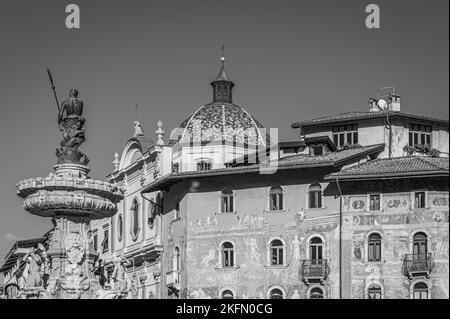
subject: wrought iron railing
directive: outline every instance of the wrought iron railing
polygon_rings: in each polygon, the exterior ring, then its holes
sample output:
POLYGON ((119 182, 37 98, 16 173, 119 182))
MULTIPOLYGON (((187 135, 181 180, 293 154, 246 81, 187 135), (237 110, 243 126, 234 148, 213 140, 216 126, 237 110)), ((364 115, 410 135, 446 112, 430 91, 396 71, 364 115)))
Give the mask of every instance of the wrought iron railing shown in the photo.
POLYGON ((402 269, 404 276, 411 277, 415 275, 425 274, 426 277, 431 273, 434 267, 434 263, 431 252, 424 254, 406 254, 403 261, 403 265, 402 269))
POLYGON ((300 270, 300 274, 303 280, 307 282, 315 279, 318 280, 323 281, 327 279, 330 271, 330 268, 326 259, 320 259, 315 260, 303 260, 301 264, 300 270))

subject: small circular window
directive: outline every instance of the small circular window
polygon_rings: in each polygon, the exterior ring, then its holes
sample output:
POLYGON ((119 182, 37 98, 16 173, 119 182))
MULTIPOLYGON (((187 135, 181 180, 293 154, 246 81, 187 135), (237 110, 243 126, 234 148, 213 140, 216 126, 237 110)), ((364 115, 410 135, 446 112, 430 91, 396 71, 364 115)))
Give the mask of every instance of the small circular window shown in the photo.
POLYGON ((123 233, 123 218, 121 213, 118 217, 117 227, 118 231, 118 241, 120 242, 122 241, 123 233))

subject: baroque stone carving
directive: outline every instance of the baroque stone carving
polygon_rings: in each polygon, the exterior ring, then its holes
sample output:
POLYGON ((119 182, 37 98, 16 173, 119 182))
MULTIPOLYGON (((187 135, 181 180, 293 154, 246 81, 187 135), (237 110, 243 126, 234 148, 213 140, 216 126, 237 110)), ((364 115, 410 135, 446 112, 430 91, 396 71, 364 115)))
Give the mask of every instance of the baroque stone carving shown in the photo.
POLYGON ((97 290, 96 293, 97 299, 123 299, 127 297, 130 291, 126 276, 126 271, 125 266, 129 264, 128 260, 123 257, 116 257, 113 259, 114 267, 109 284, 110 285, 105 285, 105 288, 97 290))
POLYGON ((22 271, 19 275, 18 283, 20 288, 26 291, 38 289, 42 289, 43 291, 45 285, 44 280, 44 276, 48 274, 49 268, 49 262, 44 246, 40 243, 37 248, 31 248, 29 252, 23 257, 25 263, 22 267, 22 271))
POLYGON ((89 161, 88 157, 85 154, 78 150, 79 146, 85 141, 85 118, 82 116, 84 103, 77 98, 79 93, 75 88, 69 91, 69 98, 62 102, 60 111, 58 115, 58 125, 64 139, 60 142, 60 146, 56 152, 58 164, 71 163, 83 165, 87 165, 89 161))
POLYGON ((83 273, 81 266, 84 260, 86 247, 86 242, 78 233, 70 233, 65 239, 65 247, 67 259, 69 263, 66 267, 65 272, 61 279, 61 288, 69 293, 74 298, 79 298, 82 292, 88 290, 90 285, 87 275, 83 273))

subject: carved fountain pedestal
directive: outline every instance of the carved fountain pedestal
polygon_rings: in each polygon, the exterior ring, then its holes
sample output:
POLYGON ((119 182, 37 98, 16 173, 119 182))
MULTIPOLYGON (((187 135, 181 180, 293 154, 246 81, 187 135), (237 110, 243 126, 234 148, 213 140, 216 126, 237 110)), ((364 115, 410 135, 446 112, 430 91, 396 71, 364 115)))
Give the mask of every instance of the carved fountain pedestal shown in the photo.
MULTIPOLYGON (((18 185, 18 195, 24 199, 24 208, 30 213, 52 219, 55 226, 51 234, 47 254, 51 262, 48 281, 46 290, 39 293, 39 298, 55 298, 59 299, 78 298, 96 298, 95 293, 101 288, 94 273, 94 261, 98 257, 91 242, 90 229, 90 220, 112 217, 117 211, 116 203, 122 199, 122 194, 116 186, 104 181, 90 179, 88 175, 89 169, 85 166, 73 164, 62 164, 55 166, 55 173, 43 178, 32 178, 21 181, 18 185)), ((30 288, 30 297, 36 297, 36 287, 30 288)))
POLYGON ((112 217, 117 211, 117 203, 123 198, 123 194, 116 185, 103 181, 89 178, 89 169, 86 165, 88 161, 87 156, 78 150, 78 146, 84 141, 84 119, 82 115, 83 102, 78 99, 78 91, 71 90, 69 99, 64 101, 59 116, 60 129, 63 133, 63 140, 60 147, 57 151, 58 163, 54 168, 55 173, 51 173, 46 177, 30 178, 17 183, 17 195, 24 199, 24 209, 33 214, 53 219, 54 228, 50 236, 47 251, 42 247, 27 254, 24 262, 26 275, 26 282, 21 292, 21 298, 81 299, 95 299, 101 287, 97 278, 94 273, 94 265, 98 255, 91 242, 90 224, 92 220, 112 217))

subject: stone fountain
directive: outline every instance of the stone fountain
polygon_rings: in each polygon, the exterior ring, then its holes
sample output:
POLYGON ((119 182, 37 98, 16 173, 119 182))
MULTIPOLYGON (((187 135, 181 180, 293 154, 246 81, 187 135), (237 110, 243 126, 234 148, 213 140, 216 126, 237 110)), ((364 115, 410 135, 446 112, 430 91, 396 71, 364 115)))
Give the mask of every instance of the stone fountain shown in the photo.
POLYGON ((17 195, 24 199, 24 208, 30 213, 51 219, 54 225, 47 248, 41 246, 29 252, 24 258, 24 274, 26 281, 21 293, 22 298, 77 299, 96 299, 103 290, 94 272, 97 264, 98 254, 94 249, 91 239, 90 228, 91 220, 107 218, 112 217, 117 211, 117 204, 123 197, 123 193, 117 186, 107 182, 89 178, 88 157, 77 148, 85 141, 85 119, 82 115, 83 111, 83 102, 78 99, 78 91, 73 89, 70 93, 70 97, 62 102, 58 114, 58 125, 63 137, 59 147, 56 152, 57 158, 57 164, 54 168, 55 172, 45 177, 30 178, 19 182, 17 186, 17 195))

